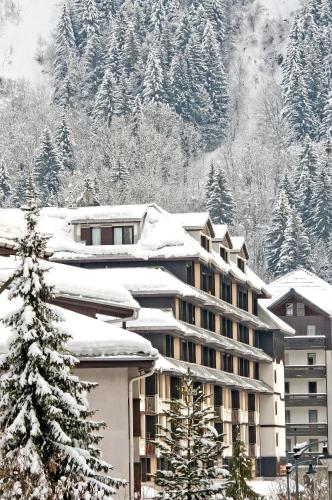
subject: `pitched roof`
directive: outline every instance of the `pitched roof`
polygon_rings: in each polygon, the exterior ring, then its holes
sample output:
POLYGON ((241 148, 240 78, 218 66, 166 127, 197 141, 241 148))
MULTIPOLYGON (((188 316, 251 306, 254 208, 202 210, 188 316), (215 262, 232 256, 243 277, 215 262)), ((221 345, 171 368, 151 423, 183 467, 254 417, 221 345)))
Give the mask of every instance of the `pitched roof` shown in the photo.
MULTIPOLYGON (((79 357, 90 358, 106 358, 129 359, 133 358, 138 359, 155 359, 158 353, 152 346, 150 342, 136 334, 113 325, 109 325, 99 320, 95 319, 67 310, 55 306, 51 306, 54 310, 60 314, 64 321, 60 324, 73 338, 68 342, 67 347, 73 354, 79 357)), ((20 301, 17 299, 10 301, 8 298, 8 292, 6 291, 0 295, 0 320, 6 315, 15 310, 20 306, 20 301)), ((7 352, 10 333, 10 328, 6 326, 0 321, 0 353, 7 352)))
POLYGON ((311 272, 304 269, 298 269, 287 274, 270 283, 269 287, 273 294, 271 299, 264 299, 261 301, 263 305, 270 308, 281 300, 292 291, 293 291, 323 311, 330 316, 332 316, 332 285, 323 280, 311 272))

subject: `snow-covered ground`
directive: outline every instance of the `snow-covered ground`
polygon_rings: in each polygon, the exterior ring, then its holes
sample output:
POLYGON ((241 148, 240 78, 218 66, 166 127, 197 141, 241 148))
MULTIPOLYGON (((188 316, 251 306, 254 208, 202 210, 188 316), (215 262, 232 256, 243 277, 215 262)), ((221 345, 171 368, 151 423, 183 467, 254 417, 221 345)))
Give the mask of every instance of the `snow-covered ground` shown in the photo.
MULTIPOLYGON (((46 48, 56 24, 59 0, 12 0, 14 10, 18 12, 18 16, 11 16, 0 25, 0 78, 8 78, 17 80, 24 79, 36 85, 44 83, 47 79, 43 70, 43 66, 37 59, 43 52, 46 48)), ((6 2, 8 5, 8 0, 0 0, 0 9, 4 13, 6 2)))

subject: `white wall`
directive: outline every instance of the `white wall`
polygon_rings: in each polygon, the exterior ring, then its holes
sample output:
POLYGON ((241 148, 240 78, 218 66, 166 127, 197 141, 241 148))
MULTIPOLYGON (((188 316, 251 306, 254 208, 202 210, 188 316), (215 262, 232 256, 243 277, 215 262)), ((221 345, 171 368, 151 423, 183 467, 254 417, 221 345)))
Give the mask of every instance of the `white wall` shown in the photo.
POLYGON ((292 407, 288 409, 290 412, 290 423, 303 424, 309 423, 309 409, 317 410, 318 419, 317 417, 317 423, 327 423, 327 410, 325 406, 323 407, 292 407))
POLYGON ((309 390, 308 389, 308 383, 314 380, 317 384, 317 393, 326 393, 326 380, 322 378, 306 378, 302 377, 304 378, 298 378, 286 379, 289 383, 289 393, 292 394, 298 394, 296 393, 304 394, 308 394, 309 390))
POLYGON ((306 351, 302 350, 295 350, 291 351, 287 350, 285 352, 285 361, 286 359, 285 365, 291 365, 289 366, 298 365, 308 365, 307 358, 307 353, 316 353, 316 365, 325 365, 325 350, 310 350, 306 351))

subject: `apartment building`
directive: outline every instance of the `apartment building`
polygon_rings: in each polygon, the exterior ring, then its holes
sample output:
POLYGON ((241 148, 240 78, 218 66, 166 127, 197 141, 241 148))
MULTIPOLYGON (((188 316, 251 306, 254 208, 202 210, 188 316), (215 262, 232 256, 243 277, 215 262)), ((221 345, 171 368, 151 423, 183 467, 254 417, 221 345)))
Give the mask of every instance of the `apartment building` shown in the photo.
POLYGON ((296 443, 303 442, 313 443, 310 454, 316 454, 322 450, 322 446, 314 443, 326 440, 330 453, 332 449, 332 393, 329 385, 332 375, 332 286, 310 272, 302 269, 290 273, 271 283, 270 287, 273 294, 271 298, 261 302, 293 328, 296 332, 295 336, 285 338, 285 390, 286 412, 286 451, 291 451, 296 443))
MULTIPOLYGON (((136 492, 162 462, 152 442, 156 431, 156 424, 164 422, 164 401, 178 396, 179 377, 190 367, 198 384, 202 384, 218 417, 215 425, 220 432, 225 432, 228 448, 225 453, 226 460, 231 456, 234 427, 239 425, 242 439, 246 443, 255 475, 269 477, 278 475, 286 460, 285 439, 283 340, 285 334, 292 335, 293 329, 269 311, 259 300, 271 297, 269 289, 248 265, 248 251, 243 237, 232 237, 226 226, 213 225, 207 213, 181 214, 169 214, 156 205, 121 206, 68 209, 45 209, 41 211, 40 230, 52 234, 48 244, 54 253, 50 258, 54 262, 90 269, 99 274, 97 281, 100 287, 118 285, 130 292, 140 306, 138 317, 124 320, 127 328, 147 338, 161 353, 155 376, 148 378, 137 387, 134 398, 135 476, 136 492)), ((0 228, 0 242, 10 252, 11 238, 5 238, 0 228)), ((20 212, 10 211, 12 218, 16 217, 13 227, 20 228, 20 212)), ((107 322, 120 321, 111 315, 102 318, 107 322)))

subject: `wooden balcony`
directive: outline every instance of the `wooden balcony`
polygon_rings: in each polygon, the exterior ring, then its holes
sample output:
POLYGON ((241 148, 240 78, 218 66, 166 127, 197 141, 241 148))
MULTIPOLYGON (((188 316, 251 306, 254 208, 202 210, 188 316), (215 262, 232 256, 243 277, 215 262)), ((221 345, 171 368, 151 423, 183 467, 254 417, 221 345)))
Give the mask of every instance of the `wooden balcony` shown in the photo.
POLYGON ((294 365, 292 366, 285 366, 285 378, 326 378, 326 365, 294 365))
POLYGON ((327 402, 327 397, 326 393, 294 393, 292 394, 285 394, 285 401, 287 407, 294 406, 326 406, 327 402))
POLYGON ((308 437, 313 436, 327 436, 328 431, 328 427, 327 423, 312 423, 298 424, 294 423, 288 424, 287 422, 286 427, 286 436, 304 436, 308 437))

